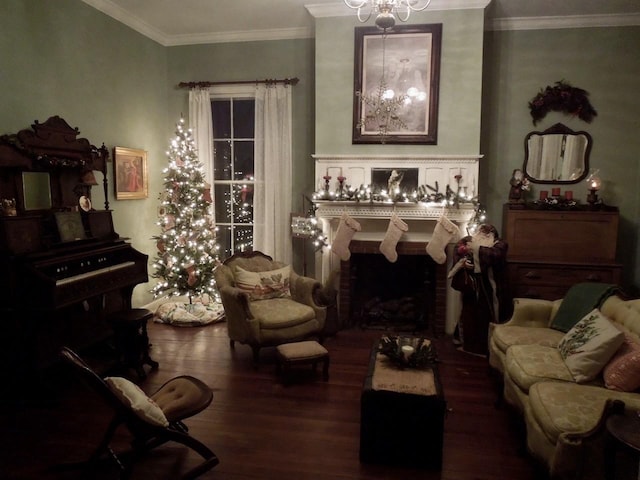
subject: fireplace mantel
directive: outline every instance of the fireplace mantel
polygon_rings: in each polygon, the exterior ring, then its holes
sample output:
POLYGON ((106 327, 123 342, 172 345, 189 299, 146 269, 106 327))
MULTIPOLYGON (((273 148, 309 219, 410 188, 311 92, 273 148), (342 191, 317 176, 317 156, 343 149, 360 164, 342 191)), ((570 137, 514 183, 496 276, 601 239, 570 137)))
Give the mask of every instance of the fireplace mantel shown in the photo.
MULTIPOLYGON (((376 169, 399 169, 412 171, 414 187, 426 185, 437 186, 442 193, 448 185, 454 192, 459 186, 468 197, 477 197, 478 187, 479 161, 482 155, 332 155, 314 154, 317 191, 321 191, 328 184, 328 191, 336 191, 338 187, 338 177, 346 177, 345 184, 356 186, 373 184, 376 169)), ((353 240, 363 242, 381 242, 384 238, 391 215, 395 213, 408 224, 409 230, 403 234, 400 241, 420 245, 422 250, 431 239, 438 219, 443 215, 458 225, 461 236, 465 235, 468 222, 473 218, 475 211, 473 204, 462 202, 458 206, 413 202, 353 201, 321 200, 314 201, 316 208, 315 214, 329 243, 333 242, 341 216, 345 213, 356 219, 361 224, 361 230, 354 235, 353 240)), ((316 255, 316 274, 324 283, 329 277, 331 272, 340 268, 340 259, 328 249, 324 249, 316 255)), ((455 325, 459 311, 458 293, 447 286, 446 297, 446 322, 448 331, 455 325)), ((445 267, 448 271, 450 258, 445 267)))

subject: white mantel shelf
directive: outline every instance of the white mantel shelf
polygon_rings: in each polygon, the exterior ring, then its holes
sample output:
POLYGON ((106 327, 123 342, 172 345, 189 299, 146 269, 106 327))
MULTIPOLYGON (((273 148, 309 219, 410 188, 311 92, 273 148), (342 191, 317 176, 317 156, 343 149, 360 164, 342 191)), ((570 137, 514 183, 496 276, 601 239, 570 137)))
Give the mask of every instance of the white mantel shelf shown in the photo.
POLYGON ((402 218, 416 220, 436 220, 443 215, 456 223, 467 223, 473 216, 475 210, 473 205, 469 203, 463 203, 458 206, 445 206, 431 203, 399 202, 394 203, 380 202, 359 202, 349 201, 315 200, 314 202, 317 207, 315 214, 317 218, 338 218, 344 213, 356 218, 389 219, 394 212, 402 218))

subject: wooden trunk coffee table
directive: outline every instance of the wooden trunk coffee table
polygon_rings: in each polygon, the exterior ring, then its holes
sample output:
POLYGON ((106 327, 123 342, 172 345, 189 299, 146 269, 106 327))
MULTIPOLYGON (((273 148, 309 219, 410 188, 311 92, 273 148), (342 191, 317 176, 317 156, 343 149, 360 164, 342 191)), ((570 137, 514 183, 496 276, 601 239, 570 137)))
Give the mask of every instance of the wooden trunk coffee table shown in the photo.
POLYGON ((444 418, 446 410, 446 404, 436 365, 423 369, 401 368, 396 366, 385 356, 378 352, 379 342, 375 343, 371 353, 368 372, 364 382, 361 399, 360 460, 365 463, 376 463, 423 467, 440 470, 442 463, 444 418))

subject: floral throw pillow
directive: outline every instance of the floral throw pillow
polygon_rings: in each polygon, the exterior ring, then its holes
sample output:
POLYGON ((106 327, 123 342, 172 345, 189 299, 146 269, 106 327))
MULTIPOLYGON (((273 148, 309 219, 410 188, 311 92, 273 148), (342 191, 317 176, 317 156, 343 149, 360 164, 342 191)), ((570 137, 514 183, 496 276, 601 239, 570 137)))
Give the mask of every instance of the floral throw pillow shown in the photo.
POLYGON ((594 309, 584 317, 566 333, 558 345, 558 349, 576 382, 583 383, 594 379, 602 370, 607 363, 620 347, 624 341, 624 334, 613 325, 598 309, 594 309))
POLYGON ((234 274, 236 286, 247 293, 249 296, 250 300, 261 300, 273 298, 290 297, 290 265, 276 270, 259 272, 249 272, 236 265, 234 274))

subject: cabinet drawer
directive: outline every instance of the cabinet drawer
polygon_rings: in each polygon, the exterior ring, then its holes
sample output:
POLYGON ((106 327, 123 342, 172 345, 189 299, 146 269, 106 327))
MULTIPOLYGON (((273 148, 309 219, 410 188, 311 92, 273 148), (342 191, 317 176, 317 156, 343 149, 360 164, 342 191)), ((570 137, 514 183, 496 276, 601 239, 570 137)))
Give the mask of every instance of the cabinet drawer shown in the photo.
POLYGON ((553 301, 564 297, 569 289, 571 285, 553 286, 527 285, 520 284, 512 287, 511 293, 513 298, 527 298, 549 300, 553 301))

